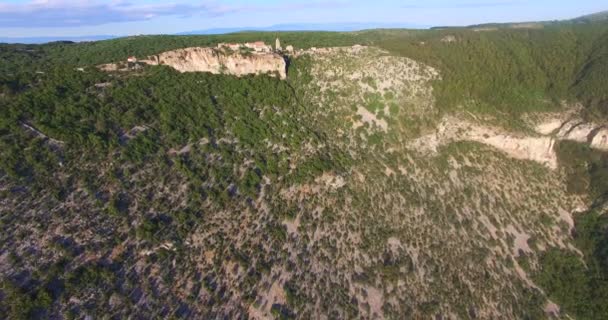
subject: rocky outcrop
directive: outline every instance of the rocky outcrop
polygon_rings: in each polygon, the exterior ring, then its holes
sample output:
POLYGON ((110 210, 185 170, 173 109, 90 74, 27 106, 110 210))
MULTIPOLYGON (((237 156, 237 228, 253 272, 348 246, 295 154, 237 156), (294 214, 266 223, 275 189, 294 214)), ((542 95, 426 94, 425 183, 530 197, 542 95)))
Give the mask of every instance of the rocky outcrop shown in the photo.
POLYGON ((604 125, 600 125, 586 121, 575 114, 582 110, 582 105, 564 113, 552 114, 545 117, 546 118, 535 125, 535 130, 540 134, 553 136, 559 140, 566 140, 589 144, 590 147, 599 150, 608 151, 608 126, 604 125))
POLYGON ((151 65, 166 65, 175 69, 180 72, 208 72, 216 74, 228 74, 237 76, 241 76, 255 74, 266 74, 277 75, 282 79, 287 78, 287 67, 284 58, 280 55, 268 52, 262 53, 250 53, 230 52, 213 48, 193 47, 165 52, 157 55, 152 56, 141 62, 151 65))
POLYGON ((591 123, 584 122, 583 120, 574 118, 576 119, 571 119, 563 123, 556 135, 557 138, 561 140, 568 140, 583 143, 588 143, 593 148, 600 150, 608 151, 608 128, 591 123))
POLYGON ((456 42, 457 40, 456 36, 452 35, 445 35, 440 41, 444 43, 449 43, 456 42))
POLYGON ((107 63, 109 64, 104 64, 97 66, 98 69, 105 72, 112 72, 119 71, 120 69, 119 65, 115 63, 107 63))
POLYGON ((463 141, 471 141, 481 143, 495 148, 516 159, 529 160, 543 164, 552 169, 557 169, 558 161, 554 146, 557 141, 564 140, 574 141, 587 144, 592 148, 599 150, 608 151, 608 128, 584 121, 577 117, 568 119, 569 115, 559 115, 538 124, 535 128, 539 135, 531 136, 519 135, 505 132, 498 128, 489 127, 453 117, 444 118, 434 133, 419 138, 410 143, 409 146, 423 152, 437 152, 438 147, 452 142, 463 141))
POLYGON ((411 142, 409 146, 424 152, 437 152, 438 147, 452 142, 463 141, 471 141, 481 143, 495 148, 516 159, 534 161, 542 164, 552 169, 556 169, 558 165, 557 157, 553 149, 555 141, 552 137, 546 136, 535 137, 514 135, 503 131, 497 128, 483 126, 460 119, 451 117, 447 117, 440 124, 435 133, 430 134, 419 138, 411 142))
POLYGON ((591 142, 590 147, 598 149, 608 151, 608 128, 601 128, 598 130, 596 130, 595 134, 592 139, 591 142))

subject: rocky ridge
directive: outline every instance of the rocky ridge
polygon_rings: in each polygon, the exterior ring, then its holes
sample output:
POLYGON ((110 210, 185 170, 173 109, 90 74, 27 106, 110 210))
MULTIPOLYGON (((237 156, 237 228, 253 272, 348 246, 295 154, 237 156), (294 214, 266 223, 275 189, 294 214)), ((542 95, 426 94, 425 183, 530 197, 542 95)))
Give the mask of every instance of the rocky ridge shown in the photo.
POLYGON ((238 76, 243 76, 253 74, 277 74, 282 79, 286 79, 287 75, 287 66, 284 58, 279 54, 267 52, 261 53, 249 53, 245 54, 238 52, 228 52, 214 48, 196 47, 187 48, 164 52, 147 58, 141 62, 151 65, 166 65, 175 69, 180 72, 209 72, 215 74, 228 74, 238 76))

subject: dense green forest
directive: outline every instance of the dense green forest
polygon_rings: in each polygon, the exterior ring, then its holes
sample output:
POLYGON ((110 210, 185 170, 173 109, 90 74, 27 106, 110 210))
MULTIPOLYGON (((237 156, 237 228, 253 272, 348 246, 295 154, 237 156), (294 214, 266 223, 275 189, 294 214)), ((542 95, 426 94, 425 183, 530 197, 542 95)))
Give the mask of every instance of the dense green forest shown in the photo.
MULTIPOLYGON (((259 40, 271 43, 278 35, 283 43, 300 48, 363 45, 377 46, 397 56, 406 56, 440 70, 441 79, 431 83, 440 114, 465 112, 484 117, 511 129, 525 128, 525 113, 562 110, 565 104, 581 103, 585 119, 605 124, 608 119, 608 24, 603 21, 586 23, 556 23, 533 29, 503 27, 493 31, 477 31, 471 28, 420 30, 373 30, 350 33, 314 32, 245 33, 216 36, 141 36, 86 43, 59 42, 40 45, 0 44, 0 184, 0 198, 7 200, 0 216, 0 228, 10 228, 13 223, 44 225, 44 217, 21 216, 19 204, 23 199, 45 199, 40 211, 47 213, 60 206, 63 217, 77 214, 65 203, 86 202, 82 220, 102 223, 99 236, 114 237, 110 242, 95 241, 72 248, 60 239, 49 240, 62 258, 31 262, 40 270, 1 281, 0 312, 11 318, 46 318, 59 313, 59 303, 69 304, 68 297, 87 293, 93 296, 91 285, 108 290, 100 300, 111 301, 110 292, 122 290, 125 282, 132 295, 128 265, 135 262, 130 252, 73 267, 70 261, 82 251, 98 246, 113 246, 134 239, 151 247, 160 247, 170 241, 178 247, 147 258, 169 270, 191 261, 178 257, 196 226, 204 225, 219 234, 211 245, 220 246, 230 253, 209 258, 234 262, 233 268, 247 270, 239 281, 239 295, 218 284, 220 269, 207 269, 209 275, 192 275, 212 295, 210 304, 235 296, 252 304, 256 295, 255 284, 270 272, 272 264, 290 255, 281 251, 289 236, 281 221, 294 217, 301 209, 281 201, 274 204, 254 236, 263 238, 262 245, 246 239, 237 245, 229 243, 223 226, 208 223, 215 212, 245 212, 252 209, 257 199, 263 197, 264 178, 286 185, 307 185, 326 172, 354 175, 349 169, 358 160, 338 146, 319 123, 313 121, 316 111, 306 97, 311 62, 304 57, 292 58, 287 82, 265 76, 236 77, 201 73, 181 73, 158 65, 127 73, 101 73, 95 65, 122 60, 131 55, 142 57, 177 48, 259 40), (177 210, 170 197, 187 184, 186 210, 177 210), (130 216, 129 210, 136 201, 143 216, 130 216), (167 188, 172 187, 168 195, 154 197, 155 189, 167 188), (298 154, 293 150, 307 150, 309 145, 320 146, 313 152, 298 154), (8 198, 18 204, 8 209, 8 198), (276 148, 290 150, 288 154, 276 152, 276 148), (138 200, 130 191, 138 190, 138 200)), ((608 319, 608 219, 603 211, 608 202, 608 155, 576 143, 562 142, 556 148, 569 191, 594 199, 590 212, 576 216, 573 242, 583 255, 552 248, 543 253, 533 279, 563 311, 580 319, 608 319)), ((287 281, 285 304, 271 306, 276 318, 293 318, 295 309, 305 310, 306 292, 287 281)), ((324 310, 331 310, 333 300, 347 306, 338 316, 358 316, 345 289, 333 290, 324 310)), ((397 276, 401 271, 396 262, 387 251, 380 270, 397 276)), ((16 245, 28 232, 21 230, 3 238, 4 245, 16 245)), ((13 265, 23 266, 34 250, 30 248, 26 256, 6 255, 13 265)), ((194 298, 175 293, 172 297, 177 310, 194 298)), ((434 315, 440 302, 430 300, 419 307, 430 315, 434 315)), ((104 315, 104 305, 86 304, 88 314, 104 315)), ((165 284, 180 274, 181 270, 163 273, 165 284)), ((297 257, 301 265, 307 265, 310 247, 297 257)), ((473 307, 459 315, 475 316, 473 307)), ((327 219, 338 219, 336 212, 330 212, 327 219)), ((238 221, 243 217, 237 215, 225 220, 238 221)), ((155 315, 162 318, 170 315, 168 311, 155 315)), ((439 273, 441 268, 435 265, 430 272, 439 273)), ((288 271, 299 268, 289 262, 288 271)), ((84 313, 73 309, 74 318, 84 313)), ((174 311, 186 319, 190 314, 174 311)), ((369 281, 361 271, 361 281, 369 281)))
POLYGON ((391 51, 425 62, 442 70, 443 80, 437 82, 435 89, 440 106, 448 110, 458 107, 475 112, 486 113, 512 119, 523 112, 555 110, 560 107, 562 101, 572 102, 577 101, 583 102, 588 109, 587 117, 606 120, 607 100, 605 86, 607 61, 606 42, 608 27, 605 23, 586 25, 556 25, 538 29, 500 29, 496 31, 474 31, 470 29, 454 29, 411 32, 405 35, 395 33, 378 40, 377 44, 391 51), (444 41, 448 35, 456 37, 450 42, 444 41))
POLYGON ((601 214, 594 210, 576 217, 576 233, 574 237, 577 248, 581 249, 584 255, 584 259, 574 254, 554 249, 548 251, 541 257, 542 271, 536 275, 535 279, 540 286, 547 291, 549 297, 561 306, 565 312, 581 319, 596 319, 605 318, 608 312, 605 302, 608 298, 608 220, 605 214, 601 214))

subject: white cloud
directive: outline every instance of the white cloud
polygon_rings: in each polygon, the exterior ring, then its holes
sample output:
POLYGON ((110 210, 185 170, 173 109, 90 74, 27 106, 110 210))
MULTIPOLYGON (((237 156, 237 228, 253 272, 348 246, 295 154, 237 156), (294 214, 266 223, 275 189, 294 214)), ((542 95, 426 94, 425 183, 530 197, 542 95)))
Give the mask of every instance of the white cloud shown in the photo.
POLYGON ((422 3, 418 1, 411 1, 411 3, 403 3, 401 7, 409 9, 473 9, 477 8, 498 7, 514 6, 517 5, 525 4, 525 1, 521 0, 492 0, 464 1, 460 1, 456 0, 452 1, 443 1, 445 0, 433 1, 428 0, 422 3))
POLYGON ((107 1, 65 0, 33 0, 27 3, 17 4, 0 4, 0 27, 24 27, 28 28, 47 27, 70 27, 99 25, 109 23, 147 20, 162 16, 186 16, 200 15, 210 17, 222 15, 239 10, 239 8, 217 4, 213 1, 200 1, 196 3, 176 2, 146 3, 135 3, 118 0, 107 1))

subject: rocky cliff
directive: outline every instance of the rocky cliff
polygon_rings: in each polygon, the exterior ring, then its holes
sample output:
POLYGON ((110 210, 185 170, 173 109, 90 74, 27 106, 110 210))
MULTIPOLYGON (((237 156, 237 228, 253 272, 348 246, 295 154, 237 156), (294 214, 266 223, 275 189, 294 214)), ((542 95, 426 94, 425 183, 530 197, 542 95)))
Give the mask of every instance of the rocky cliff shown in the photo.
POLYGON ((593 148, 605 151, 608 151, 608 129, 604 126, 586 122, 581 119, 576 119, 576 118, 567 121, 561 125, 556 135, 559 139, 575 141, 582 143, 588 143, 593 148))
POLYGON ((553 118, 538 124, 535 129, 539 135, 528 136, 520 134, 507 133, 500 129, 473 123, 466 120, 450 117, 444 118, 434 133, 418 138, 409 145, 420 151, 428 151, 437 152, 437 147, 456 141, 473 141, 491 146, 516 159, 536 161, 553 169, 558 169, 558 160, 554 148, 555 143, 561 140, 566 140, 584 143, 597 150, 608 151, 608 129, 601 125, 590 123, 578 118, 568 119, 568 114, 558 114, 553 118))
POLYGON ((242 76, 252 74, 278 74, 281 79, 285 79, 287 68, 286 63, 283 57, 274 53, 255 53, 245 54, 234 52, 228 52, 212 48, 193 47, 164 52, 150 57, 142 62, 151 65, 167 65, 181 72, 210 72, 215 74, 219 74, 223 73, 238 76, 242 76))
POLYGON ((439 147, 453 142, 462 141, 471 141, 481 143, 495 148, 515 159, 536 161, 547 166, 552 169, 557 169, 558 165, 558 159, 553 149, 555 142, 555 138, 548 136, 534 136, 518 135, 506 132, 500 129, 473 123, 466 120, 453 117, 447 117, 442 120, 437 129, 434 133, 419 138, 410 143, 410 147, 423 152, 438 152, 439 147))

